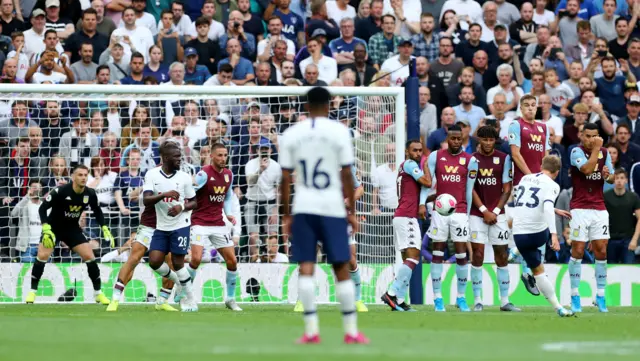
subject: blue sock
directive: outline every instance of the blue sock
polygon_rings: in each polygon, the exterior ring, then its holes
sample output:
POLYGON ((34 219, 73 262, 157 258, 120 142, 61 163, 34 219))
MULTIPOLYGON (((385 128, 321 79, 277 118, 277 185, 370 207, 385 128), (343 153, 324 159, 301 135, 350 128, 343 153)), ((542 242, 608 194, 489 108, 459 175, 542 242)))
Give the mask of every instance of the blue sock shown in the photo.
POLYGON ((597 295, 603 297, 605 296, 605 290, 607 283, 607 260, 596 260, 595 265, 595 273, 597 289, 597 295))
POLYGON ((462 265, 456 264, 457 286, 457 297, 465 297, 465 294, 467 283, 469 276, 469 263, 462 265))
POLYGON ((360 302, 361 298, 361 273, 359 267, 355 270, 350 272, 350 276, 351 280, 354 282, 355 290, 355 300, 360 302))
POLYGON ((442 298, 442 293, 441 289, 442 285, 442 281, 443 263, 431 263, 431 271, 432 285, 434 294, 434 298, 442 298))
POLYGON ((499 286, 499 291, 501 302, 501 306, 503 306, 508 303, 509 303, 508 296, 510 281, 508 267, 497 267, 497 279, 499 286))
POLYGON ((227 270, 226 275, 227 300, 228 299, 234 299, 235 297, 235 292, 237 276, 237 271, 233 271, 227 270))
POLYGON ((579 296, 579 291, 578 291, 581 279, 581 265, 582 259, 576 259, 571 256, 568 266, 568 270, 570 274, 570 278, 571 294, 573 296, 579 296))
POLYGON ((398 296, 398 302, 402 303, 406 294, 406 288, 410 280, 412 273, 412 269, 408 266, 406 264, 402 264, 399 268, 393 283, 392 283, 389 294, 392 296, 398 296))
POLYGON ((471 266, 471 274, 472 286, 474 297, 476 303, 481 303, 482 293, 483 272, 482 267, 471 266))

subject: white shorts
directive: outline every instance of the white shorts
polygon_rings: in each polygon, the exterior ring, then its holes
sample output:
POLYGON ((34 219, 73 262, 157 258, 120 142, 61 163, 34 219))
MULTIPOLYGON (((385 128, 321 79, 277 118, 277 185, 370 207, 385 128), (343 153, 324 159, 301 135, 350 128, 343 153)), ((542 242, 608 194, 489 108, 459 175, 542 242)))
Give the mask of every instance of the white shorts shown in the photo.
POLYGON ((448 216, 443 216, 436 212, 432 212, 431 224, 428 233, 432 242, 445 242, 450 239, 454 242, 469 242, 469 231, 468 226, 469 222, 469 218, 466 213, 455 213, 448 216))
POLYGON ((155 229, 147 226, 141 225, 139 225, 137 229, 136 234, 134 241, 135 242, 139 243, 142 245, 147 249, 149 249, 151 240, 153 236, 155 229))
POLYGON ((469 219, 470 241, 473 243, 486 244, 488 243, 493 246, 507 245, 509 242, 509 230, 507 221, 507 217, 504 213, 497 216, 497 222, 492 225, 485 224, 482 217, 470 215, 469 219))
POLYGON ((570 211, 572 217, 569 224, 570 226, 570 240, 575 241, 584 242, 589 241, 610 239, 609 222, 609 213, 605 210, 574 209, 570 211))
POLYGON ((416 218, 400 217, 393 217, 393 229, 396 246, 400 250, 404 250, 410 248, 421 249, 422 242, 419 222, 416 218))
POLYGON ((229 232, 229 228, 224 226, 220 227, 195 225, 191 227, 191 244, 193 245, 205 247, 209 243, 216 249, 235 246, 229 232))

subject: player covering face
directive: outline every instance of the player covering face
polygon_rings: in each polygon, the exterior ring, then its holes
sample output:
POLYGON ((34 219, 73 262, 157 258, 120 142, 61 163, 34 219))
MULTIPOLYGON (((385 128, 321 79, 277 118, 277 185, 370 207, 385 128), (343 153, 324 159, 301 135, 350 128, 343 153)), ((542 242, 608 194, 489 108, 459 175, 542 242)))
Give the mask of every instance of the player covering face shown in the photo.
POLYGON ((478 177, 474 185, 473 198, 473 205, 470 216, 471 245, 473 253, 472 260, 471 277, 474 296, 474 311, 483 311, 482 295, 484 250, 487 242, 491 244, 494 251, 500 295, 501 311, 521 311, 509 302, 508 296, 510 279, 507 266, 509 234, 509 229, 504 211, 504 207, 511 193, 512 184, 511 173, 511 160, 510 156, 495 149, 495 143, 499 134, 493 126, 483 126, 476 131, 480 146, 480 150, 472 155, 478 160, 478 177))

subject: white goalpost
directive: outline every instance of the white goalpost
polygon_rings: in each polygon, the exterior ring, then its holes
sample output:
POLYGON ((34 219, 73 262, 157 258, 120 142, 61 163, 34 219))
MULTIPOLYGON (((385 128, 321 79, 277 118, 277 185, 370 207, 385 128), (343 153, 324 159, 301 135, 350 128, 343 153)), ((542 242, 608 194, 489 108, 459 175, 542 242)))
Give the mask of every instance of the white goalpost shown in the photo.
MULTIPOLYGON (((31 267, 40 238, 41 224, 37 211, 41 201, 49 191, 70 181, 69 169, 78 163, 91 167, 88 187, 96 189, 102 210, 116 241, 116 249, 104 241, 90 210, 79 222, 100 263, 103 290, 109 299, 121 265, 127 258, 131 235, 136 229, 140 212, 140 186, 135 179, 159 164, 157 145, 170 138, 181 143, 183 150, 183 169, 193 174, 209 162, 209 146, 222 141, 229 151, 229 167, 234 175, 234 216, 240 221, 231 229, 239 261, 236 294, 237 302, 292 303, 297 297, 297 266, 287 263, 289 240, 282 232, 277 197, 277 183, 267 178, 253 185, 247 182, 245 165, 257 157, 266 156, 277 167, 279 137, 287 127, 307 116, 305 107, 307 87, 287 86, 262 87, 254 86, 92 85, 0 84, 0 303, 21 303, 28 292, 31 267)), ((358 243, 357 257, 362 271, 362 299, 367 303, 379 303, 379 298, 393 279, 393 265, 396 258, 391 221, 397 202, 395 179, 398 165, 404 161, 404 145, 406 141, 406 117, 404 88, 376 87, 328 87, 333 97, 330 117, 351 127, 357 160, 356 169, 366 193, 356 204, 362 230, 356 236, 358 243)), ((46 267, 38 292, 38 302, 92 302, 92 285, 79 258, 60 243, 46 267)), ((200 302, 223 302, 225 267, 215 249, 206 249, 204 259, 194 283, 195 295, 200 302)), ((158 295, 161 280, 144 264, 139 264, 124 293, 124 302, 146 302, 158 295)), ((320 303, 335 302, 333 274, 320 255, 317 276, 320 303)), ((56 237, 64 243, 64 234, 56 237)))

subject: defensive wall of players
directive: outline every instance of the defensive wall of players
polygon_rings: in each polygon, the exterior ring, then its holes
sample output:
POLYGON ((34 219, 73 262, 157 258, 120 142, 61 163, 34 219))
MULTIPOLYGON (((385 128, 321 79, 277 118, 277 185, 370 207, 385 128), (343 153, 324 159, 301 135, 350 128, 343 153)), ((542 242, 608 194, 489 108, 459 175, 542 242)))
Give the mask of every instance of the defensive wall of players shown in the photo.
MULTIPOLYGON (((239 264, 236 297, 239 302, 250 302, 256 298, 260 303, 295 303, 297 296, 298 273, 296 264, 239 264)), ((40 284, 38 302, 56 302, 68 290, 75 287, 78 292, 73 302, 93 302, 93 296, 85 301, 84 294, 94 295, 92 285, 83 264, 61 264, 47 264, 40 284)), ((640 265, 613 265, 608 268, 607 304, 611 306, 640 306, 640 265)), ((0 267, 0 273, 3 277, 0 283, 0 303, 22 302, 29 291, 31 264, 3 263, 0 267)), ((203 264, 199 270, 194 285, 194 296, 203 303, 224 302, 225 267, 219 264, 203 264)), ((394 264, 361 264, 363 301, 367 303, 380 303, 380 297, 388 288, 394 278, 394 264)), ((126 287, 125 302, 144 302, 149 294, 157 296, 162 280, 146 265, 138 265, 131 282, 135 287, 126 287)), ((561 304, 569 304, 571 287, 567 265, 547 264, 545 269, 549 278, 554 285, 561 304)), ((318 289, 317 300, 321 303, 336 303, 333 274, 329 265, 319 265, 316 274, 318 289)), ((484 264, 483 305, 499 305, 498 286, 494 264, 484 264)), ((526 290, 521 282, 510 282, 509 298, 519 306, 545 306, 548 302, 542 297, 533 297, 526 290)), ((446 305, 455 303, 457 282, 454 265, 445 264, 443 272, 443 297, 446 305)), ((596 285, 593 266, 585 265, 582 270, 583 280, 580 286, 583 306, 591 306, 593 299, 587 295, 595 296, 596 285)), ((100 264, 102 283, 106 296, 111 298, 112 287, 121 265, 117 264, 100 264)), ((425 263, 423 270, 423 283, 426 304, 433 304, 433 297, 429 265, 425 263)), ((521 272, 519 265, 511 264, 509 268, 511 279, 518 280, 521 272)), ((472 288, 468 286, 466 297, 473 300, 472 288)))

